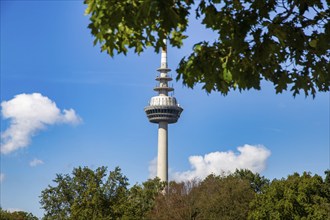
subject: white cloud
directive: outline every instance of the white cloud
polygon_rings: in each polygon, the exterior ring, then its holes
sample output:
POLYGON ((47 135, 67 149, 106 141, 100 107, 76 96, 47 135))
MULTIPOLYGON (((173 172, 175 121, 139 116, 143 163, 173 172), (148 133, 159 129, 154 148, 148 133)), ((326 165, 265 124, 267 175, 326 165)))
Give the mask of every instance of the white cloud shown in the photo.
POLYGON ((2 183, 3 182, 5 178, 5 174, 1 173, 0 174, 0 183, 2 183))
POLYGON ((149 168, 148 166, 149 174, 149 178, 153 179, 154 178, 157 176, 157 157, 154 158, 154 159, 149 162, 149 168))
POLYGON ((36 158, 34 159, 32 161, 31 160, 29 164, 32 168, 33 167, 44 164, 45 163, 41 160, 36 158))
POLYGON ((24 148, 30 144, 33 135, 37 134, 37 132, 46 128, 47 126, 60 123, 77 124, 81 122, 81 118, 77 115, 73 109, 65 110, 61 111, 56 105, 57 104, 47 97, 43 96, 39 93, 34 93, 32 94, 21 94, 17 95, 12 99, 8 101, 4 101, 0 104, 2 108, 1 112, 4 119, 10 119, 10 125, 1 135, 1 153, 6 154, 10 153, 20 148, 24 148))
POLYGON ((266 167, 266 162, 271 153, 268 149, 261 145, 256 146, 248 145, 247 144, 243 146, 237 147, 238 153, 234 153, 233 151, 221 152, 212 152, 203 156, 190 156, 189 161, 191 165, 191 170, 186 171, 182 172, 176 172, 171 175, 173 180, 179 181, 183 181, 197 179, 203 179, 210 174, 220 175, 224 172, 233 172, 237 169, 248 169, 254 172, 262 172, 266 167))
POLYGON ((16 212, 24 211, 24 210, 17 208, 9 208, 5 210, 9 212, 11 213, 16 212))

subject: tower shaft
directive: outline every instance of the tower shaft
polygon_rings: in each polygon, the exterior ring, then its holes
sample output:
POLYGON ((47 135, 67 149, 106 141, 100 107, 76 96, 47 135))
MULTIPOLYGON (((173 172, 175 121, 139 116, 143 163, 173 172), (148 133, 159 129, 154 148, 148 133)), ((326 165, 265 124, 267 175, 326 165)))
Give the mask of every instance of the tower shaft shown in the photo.
POLYGON ((159 177, 161 181, 165 181, 168 182, 168 123, 166 122, 159 122, 158 133, 158 148, 157 167, 157 177, 159 177))
MULTIPOLYGON (((158 127, 158 147, 157 168, 157 177, 162 181, 168 182, 168 122, 166 121, 160 121, 158 127)), ((160 74, 160 78, 166 78, 167 76, 168 69, 167 62, 167 50, 166 46, 162 48, 161 59, 161 66, 159 70, 160 74)), ((168 81, 166 80, 161 79, 159 83, 160 87, 168 87, 168 81)), ((168 91, 166 90, 160 90, 159 93, 160 96, 168 96, 168 91)), ((166 44, 166 39, 165 42, 166 44)))

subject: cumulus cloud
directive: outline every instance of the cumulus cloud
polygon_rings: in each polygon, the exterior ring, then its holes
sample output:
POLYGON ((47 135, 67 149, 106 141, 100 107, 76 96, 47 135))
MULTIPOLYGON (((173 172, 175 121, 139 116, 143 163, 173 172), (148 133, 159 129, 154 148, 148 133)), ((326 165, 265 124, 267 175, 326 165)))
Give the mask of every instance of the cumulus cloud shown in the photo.
POLYGON ((29 164, 32 168, 33 167, 44 164, 45 163, 41 160, 36 158, 34 159, 32 161, 31 160, 29 164))
POLYGON ((78 124, 81 122, 81 118, 77 115, 73 109, 65 110, 62 111, 57 107, 55 102, 44 96, 39 93, 34 93, 32 94, 21 94, 17 95, 12 99, 8 101, 3 101, 1 104, 1 111, 3 119, 9 119, 10 121, 9 127, 5 131, 1 133, 1 153, 6 154, 10 153, 18 149, 26 147, 30 144, 32 136, 36 135, 40 131, 51 125, 62 123, 71 124, 78 124))
POLYGON ((266 162, 271 153, 268 149, 261 145, 255 146, 249 145, 245 144, 247 145, 237 147, 238 154, 232 151, 222 152, 212 152, 203 156, 190 156, 189 161, 191 165, 191 170, 186 171, 182 172, 175 172, 171 175, 173 180, 180 181, 184 181, 196 179, 203 179, 211 174, 219 175, 225 172, 233 172, 237 169, 248 169, 254 172, 261 173, 266 167, 266 162))
POLYGON ((24 213, 24 210, 23 209, 15 208, 7 208, 9 209, 4 209, 7 211, 11 213, 15 212, 19 212, 23 211, 24 213))
POLYGON ((5 178, 5 174, 1 173, 0 174, 0 183, 2 183, 3 182, 5 178))
POLYGON ((153 179, 154 178, 157 176, 157 157, 154 158, 154 159, 149 162, 149 168, 148 166, 149 174, 149 178, 153 179))

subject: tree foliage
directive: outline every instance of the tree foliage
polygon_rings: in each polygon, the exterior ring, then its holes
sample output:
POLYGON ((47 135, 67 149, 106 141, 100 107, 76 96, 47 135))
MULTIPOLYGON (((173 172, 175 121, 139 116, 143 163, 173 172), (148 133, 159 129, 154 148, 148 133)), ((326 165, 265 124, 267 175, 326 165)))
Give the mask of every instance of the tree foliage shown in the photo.
POLYGON ((197 204, 196 188, 198 187, 199 183, 195 181, 190 181, 178 183, 171 181, 166 188, 166 193, 160 194, 156 197, 155 204, 151 211, 149 212, 148 217, 150 219, 155 219, 153 220, 162 219, 171 219, 175 220, 186 219, 195 219, 199 215, 199 211, 196 202, 197 204))
POLYGON ((163 190, 165 186, 165 184, 161 182, 159 178, 154 178, 156 179, 151 179, 145 182, 141 185, 137 184, 130 188, 129 193, 127 204, 125 212, 123 219, 149 219, 149 213, 153 208, 155 205, 155 201, 157 196, 162 193, 163 190))
POLYGON ((253 172, 247 169, 237 169, 233 174, 233 176, 238 178, 247 180, 249 182, 250 186, 253 190, 253 191, 257 193, 261 193, 264 188, 268 186, 270 181, 266 178, 257 173, 253 173, 253 172))
MULTIPOLYGON (((237 170, 233 173, 228 175, 210 175, 202 181, 170 182, 167 186, 158 179, 149 180, 141 184, 136 184, 129 188, 128 181, 119 168, 107 173, 105 166, 94 170, 79 167, 74 169, 71 175, 56 175, 54 186, 49 186, 42 191, 41 203, 45 213, 44 219, 80 220, 101 219, 156 219, 190 220, 219 219, 231 220, 242 219, 321 219, 328 219, 330 211, 330 190, 329 173, 327 169, 325 178, 307 173, 290 175, 286 178, 270 181, 264 177, 247 170, 237 170)), ((21 218, 3 218, 12 220, 21 218)), ((22 218, 29 220, 34 218, 22 218)))
POLYGON ((105 178, 107 174, 105 167, 100 167, 94 171, 86 167, 82 168, 80 167, 73 170, 72 175, 58 175, 54 181, 57 186, 48 186, 48 188, 42 191, 41 200, 42 208, 46 211, 44 219, 115 219, 122 216, 123 209, 122 204, 124 204, 128 191, 128 181, 126 177, 122 175, 118 167, 114 171, 110 172, 108 178, 105 178))
POLYGON ((329 0, 288 0, 265 0, 259 1, 245 0, 122 0, 83 0, 87 5, 86 14, 90 15, 90 23, 88 27, 95 38, 94 45, 99 44, 102 51, 106 51, 110 56, 114 56, 115 52, 126 54, 131 47, 138 54, 144 51, 147 47, 153 47, 157 53, 164 46, 163 39, 168 38, 171 46, 180 47, 185 39, 189 19, 194 19, 190 14, 194 13, 196 17, 206 29, 211 29, 218 37, 213 43, 206 39, 195 44, 190 55, 181 59, 177 69, 177 79, 182 79, 184 84, 192 88, 198 83, 202 83, 204 89, 208 92, 217 91, 225 95, 231 90, 259 89, 262 79, 273 83, 276 93, 280 93, 290 88, 294 96, 302 91, 306 95, 315 96, 317 92, 325 92, 330 90, 330 17, 329 0))
POLYGON ((249 204, 254 200, 256 192, 261 193, 261 189, 266 186, 270 181, 258 174, 255 174, 248 170, 236 170, 236 172, 227 176, 220 176, 210 175, 201 182, 191 181, 178 183, 174 182, 170 182, 168 189, 166 194, 161 194, 156 198, 156 202, 154 207, 150 214, 150 219, 175 219, 179 220, 184 219, 226 219, 230 220, 245 219, 249 211, 249 204))
POLYGON ((264 193, 257 195, 255 200, 251 204, 251 211, 249 214, 249 219, 272 219, 276 220, 285 219, 319 219, 317 220, 329 219, 330 215, 330 185, 324 181, 321 177, 317 175, 311 176, 311 174, 305 172, 301 176, 298 174, 289 175, 287 179, 273 180, 270 186, 266 189, 264 193))
POLYGON ((4 210, 0 207, 0 219, 3 220, 38 220, 38 218, 31 213, 29 213, 22 211, 17 211, 11 212, 4 210))
POLYGON ((201 183, 200 187, 198 204, 200 212, 200 215, 198 219, 225 219, 227 220, 244 219, 247 215, 249 211, 249 204, 253 199, 255 194, 249 183, 246 179, 243 179, 231 176, 226 177, 214 176, 210 175, 201 183))
POLYGON ((128 189, 128 179, 121 172, 119 167, 107 174, 107 167, 102 167, 98 168, 94 171, 87 167, 78 167, 73 170, 72 175, 57 175, 54 181, 55 186, 48 186, 41 194, 41 202, 42 208, 46 211, 43 219, 48 220, 56 219, 69 220, 96 220, 100 219, 104 220, 119 219, 144 219, 147 213, 154 205, 153 201, 156 196, 164 187, 158 179, 146 181, 142 186, 138 185, 134 185, 131 189, 128 189))

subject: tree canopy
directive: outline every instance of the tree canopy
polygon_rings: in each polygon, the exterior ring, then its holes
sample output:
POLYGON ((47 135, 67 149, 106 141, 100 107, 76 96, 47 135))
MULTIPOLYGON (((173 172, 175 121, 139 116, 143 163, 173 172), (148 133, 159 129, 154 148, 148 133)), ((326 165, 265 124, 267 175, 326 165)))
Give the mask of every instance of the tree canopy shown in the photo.
POLYGON ((0 207, 0 219, 3 220, 38 220, 38 218, 31 213, 29 213, 22 211, 15 211, 11 212, 4 210, 0 207))
POLYGON ((302 92, 307 96, 311 94, 314 98, 317 92, 325 92, 330 90, 330 17, 329 0, 265 0, 261 1, 247 0, 123 0, 83 0, 87 5, 86 14, 91 16, 89 27, 94 38, 94 45, 100 45, 101 51, 105 51, 111 56, 122 53, 126 55, 129 49, 140 55, 147 47, 152 47, 157 53, 164 45, 163 39, 168 39, 171 46, 180 48, 187 37, 186 32, 190 19, 198 19, 205 28, 210 29, 217 35, 217 39, 213 42, 208 39, 198 42, 193 46, 191 54, 181 59, 177 69, 177 80, 182 79, 184 85, 192 88, 198 83, 202 83, 204 89, 208 92, 217 91, 224 95, 233 90, 260 89, 261 80, 272 82, 277 94, 289 89, 294 96, 302 92))
POLYGON ((287 179, 273 180, 270 186, 262 194, 258 194, 255 199, 250 205, 251 211, 249 214, 249 219, 272 219, 276 220, 285 219, 317 219, 321 220, 325 219, 329 219, 330 213, 330 184, 326 182, 328 177, 324 181, 321 176, 315 175, 313 176, 309 173, 304 172, 301 176, 297 173, 288 176, 287 179))
MULTIPOLYGON (((330 194, 329 169, 324 179, 320 176, 304 172, 302 175, 295 173, 279 180, 275 179, 271 181, 260 175, 247 170, 236 170, 233 174, 223 175, 210 175, 202 181, 171 182, 166 186, 157 178, 129 187, 127 179, 118 168, 108 173, 106 167, 101 167, 94 170, 79 167, 74 169, 71 175, 57 175, 54 181, 55 185, 47 187, 41 194, 41 204, 45 212, 43 219, 81 220, 100 219, 174 219, 196 219, 225 219, 229 220, 246 219, 327 219, 330 212, 330 194)), ((35 219, 33 218, 7 218, 11 219, 35 219)))
POLYGON ((72 175, 66 174, 58 174, 54 180, 55 186, 50 185, 42 191, 40 203, 45 211, 44 220, 60 219, 65 220, 74 220, 78 219, 85 220, 96 220, 100 219, 104 220, 117 219, 143 219, 146 214, 154 205, 153 201, 157 194, 161 192, 163 186, 158 179, 146 181, 143 185, 135 185, 128 190, 128 178, 122 174, 120 168, 118 167, 108 173, 106 167, 100 167, 95 170, 85 167, 78 167, 73 170, 72 175))

